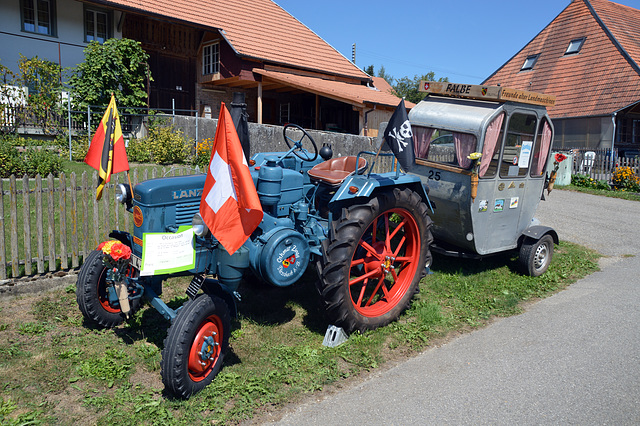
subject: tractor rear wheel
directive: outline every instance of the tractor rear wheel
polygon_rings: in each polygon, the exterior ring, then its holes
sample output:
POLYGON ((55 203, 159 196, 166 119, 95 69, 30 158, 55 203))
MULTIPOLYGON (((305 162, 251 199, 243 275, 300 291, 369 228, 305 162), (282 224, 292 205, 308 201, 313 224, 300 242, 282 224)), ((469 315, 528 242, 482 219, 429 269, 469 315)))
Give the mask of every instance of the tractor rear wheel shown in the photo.
POLYGON ((343 209, 340 218, 330 226, 329 237, 323 246, 324 256, 319 260, 318 269, 320 276, 319 288, 329 320, 349 332, 356 330, 363 331, 383 326, 398 318, 403 311, 409 307, 411 300, 419 289, 419 282, 426 274, 426 264, 431 260, 430 245, 433 239, 431 232, 432 221, 427 214, 427 207, 418 194, 408 189, 397 189, 381 192, 365 204, 355 205, 343 209))
POLYGON ((195 299, 187 301, 179 311, 168 331, 164 344, 161 363, 161 375, 166 390, 173 395, 186 399, 198 392, 211 383, 222 367, 224 356, 227 350, 230 334, 230 317, 229 310, 225 302, 218 297, 204 293, 199 295, 195 299))
MULTIPOLYGON (((112 328, 124 322, 126 316, 122 313, 119 305, 112 305, 109 301, 107 290, 106 274, 107 270, 102 261, 102 252, 98 250, 93 250, 86 258, 79 272, 76 287, 76 297, 79 308, 85 318, 92 323, 100 327, 107 328, 112 328)), ((140 299, 130 300, 130 304, 131 314, 137 310, 140 304, 140 299)))

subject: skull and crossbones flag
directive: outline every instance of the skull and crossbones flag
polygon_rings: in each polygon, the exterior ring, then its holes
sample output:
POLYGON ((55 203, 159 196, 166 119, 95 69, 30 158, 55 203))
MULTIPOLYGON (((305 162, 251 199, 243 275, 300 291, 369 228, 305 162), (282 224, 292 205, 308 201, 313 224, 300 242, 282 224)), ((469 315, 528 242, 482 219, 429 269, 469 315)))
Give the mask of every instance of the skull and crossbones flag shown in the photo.
POLYGON ((384 132, 384 139, 405 172, 411 172, 415 161, 414 145, 413 140, 413 136, 404 101, 404 98, 399 104, 393 114, 384 132))

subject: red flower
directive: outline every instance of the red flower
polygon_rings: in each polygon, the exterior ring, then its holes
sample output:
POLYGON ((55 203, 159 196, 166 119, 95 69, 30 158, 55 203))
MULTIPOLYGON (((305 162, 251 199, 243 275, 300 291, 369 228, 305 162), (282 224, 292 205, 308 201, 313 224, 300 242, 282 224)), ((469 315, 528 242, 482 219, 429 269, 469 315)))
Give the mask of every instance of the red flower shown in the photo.
POLYGON ((111 246, 111 250, 110 255, 115 262, 121 259, 129 259, 131 256, 131 249, 127 245, 120 243, 116 243, 111 246))
POLYGON ((556 153, 555 156, 555 161, 559 163, 563 161, 567 158, 567 156, 561 153, 556 153))

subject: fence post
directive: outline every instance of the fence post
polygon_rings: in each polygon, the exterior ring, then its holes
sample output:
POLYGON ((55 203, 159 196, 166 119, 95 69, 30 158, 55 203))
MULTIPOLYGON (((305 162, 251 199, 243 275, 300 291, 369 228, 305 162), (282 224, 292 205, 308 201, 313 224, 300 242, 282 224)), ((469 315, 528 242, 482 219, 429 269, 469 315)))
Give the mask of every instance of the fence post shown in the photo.
POLYGON ((30 182, 28 177, 25 173, 22 180, 23 192, 23 204, 24 238, 25 268, 25 275, 32 275, 32 260, 31 237, 31 226, 30 219, 31 221, 30 202, 30 182))
POLYGON ((5 239, 5 235, 4 204, 4 197, 3 182, 0 178, 0 265, 0 279, 7 279, 6 249, 5 239))
POLYGON ((67 101, 68 105, 68 128, 69 136, 68 134, 69 152, 69 161, 72 161, 72 147, 71 126, 71 96, 69 92, 67 101))

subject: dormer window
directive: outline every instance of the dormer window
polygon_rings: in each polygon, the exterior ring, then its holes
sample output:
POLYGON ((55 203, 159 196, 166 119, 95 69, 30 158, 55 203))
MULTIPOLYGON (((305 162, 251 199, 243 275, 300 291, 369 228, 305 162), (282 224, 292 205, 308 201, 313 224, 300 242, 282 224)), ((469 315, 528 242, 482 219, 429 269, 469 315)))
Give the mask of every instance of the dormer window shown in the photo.
POLYGON ((565 54, 566 55, 574 54, 579 52, 586 38, 582 36, 582 38, 575 39, 570 42, 565 54))
POLYGON ((540 55, 541 54, 537 54, 535 55, 531 55, 527 57, 521 69, 521 71, 529 70, 533 69, 534 66, 538 59, 540 55))

